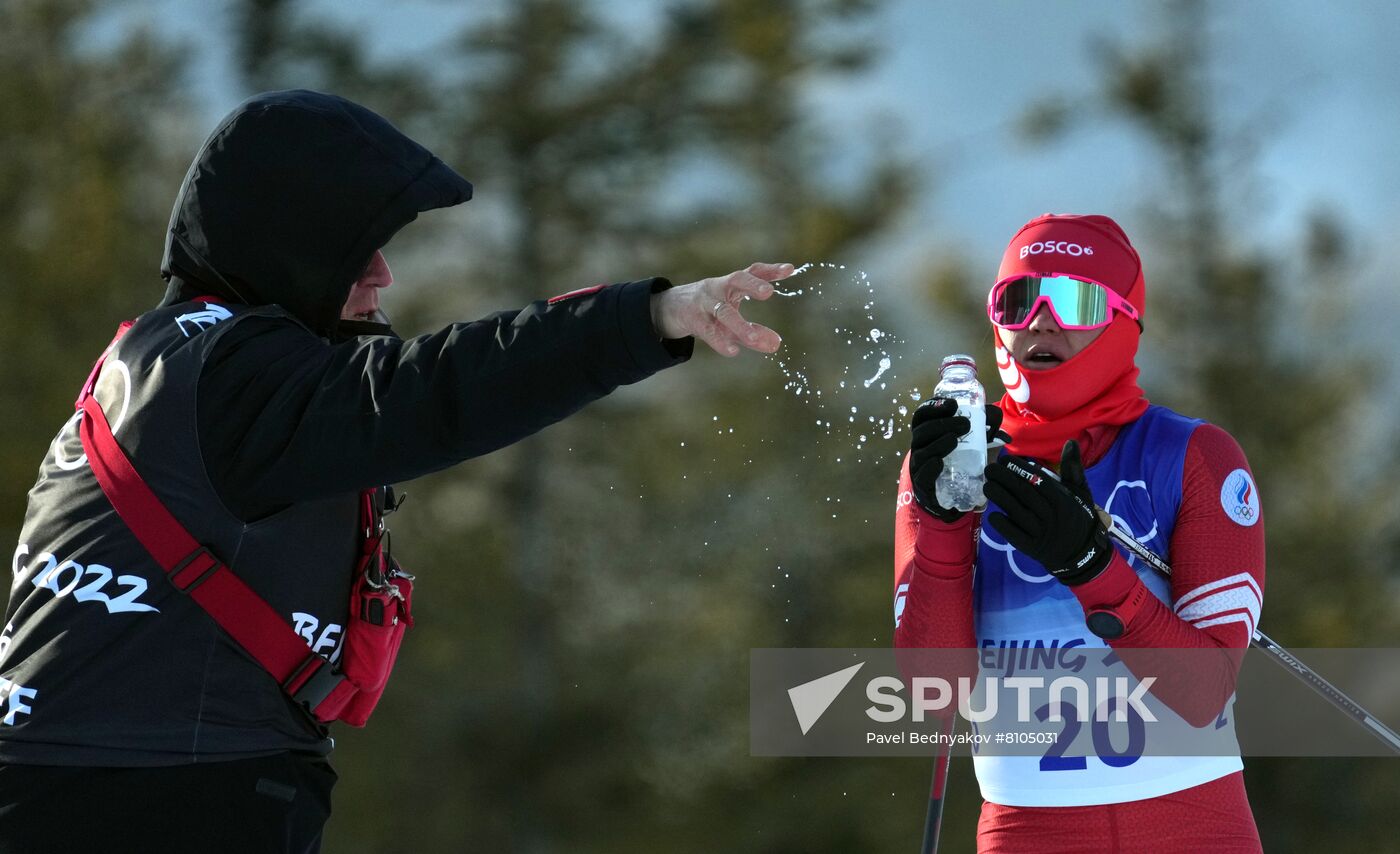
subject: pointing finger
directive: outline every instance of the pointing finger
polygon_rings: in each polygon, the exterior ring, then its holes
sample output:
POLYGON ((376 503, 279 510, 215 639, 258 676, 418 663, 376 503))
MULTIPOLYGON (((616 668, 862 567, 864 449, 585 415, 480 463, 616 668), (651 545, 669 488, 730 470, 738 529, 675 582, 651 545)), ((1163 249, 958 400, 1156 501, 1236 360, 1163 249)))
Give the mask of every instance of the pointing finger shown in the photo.
POLYGON ((761 300, 766 300, 772 295, 774 288, 770 282, 745 271, 736 271, 723 279, 723 291, 722 298, 728 301, 737 302, 744 298, 751 298, 761 300))
POLYGON ((770 263, 756 262, 746 268, 746 272, 756 277, 770 282, 784 279, 792 275, 795 271, 795 267, 790 263, 770 263))

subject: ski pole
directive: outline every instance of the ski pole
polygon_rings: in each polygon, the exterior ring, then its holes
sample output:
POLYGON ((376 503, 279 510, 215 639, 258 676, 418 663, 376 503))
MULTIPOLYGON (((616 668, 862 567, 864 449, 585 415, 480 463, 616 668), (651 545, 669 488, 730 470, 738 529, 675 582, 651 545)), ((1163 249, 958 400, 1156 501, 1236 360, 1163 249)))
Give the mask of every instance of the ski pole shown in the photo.
POLYGON ((934 771, 927 814, 921 846, 921 854, 937 854, 943 807, 945 801, 953 746, 953 737, 956 729, 957 717, 955 713, 948 717, 948 722, 943 731, 947 738, 946 748, 935 756, 934 771))
MULTIPOLYGON (((1400 736, 1276 642, 1256 628, 1250 645, 1266 652, 1280 665, 1306 684, 1335 707, 1341 710, 1383 742, 1393 751, 1400 755, 1400 736)), ((1111 516, 1104 509, 1095 507, 1098 515, 1111 537, 1164 576, 1171 577, 1171 568, 1169 564, 1115 524, 1111 516)))

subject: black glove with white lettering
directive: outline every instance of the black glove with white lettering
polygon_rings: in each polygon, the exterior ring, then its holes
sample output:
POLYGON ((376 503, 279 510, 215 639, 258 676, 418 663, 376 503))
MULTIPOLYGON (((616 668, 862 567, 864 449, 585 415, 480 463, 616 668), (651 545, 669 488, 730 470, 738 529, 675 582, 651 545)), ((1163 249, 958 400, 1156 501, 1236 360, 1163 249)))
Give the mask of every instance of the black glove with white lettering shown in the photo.
MULTIPOLYGON (((963 515, 961 511, 943 508, 938 505, 936 499, 935 484, 943 469, 943 460, 956 446, 959 439, 969 431, 971 423, 967 417, 957 415, 957 405, 954 400, 943 398, 929 398, 914 411, 910 425, 912 434, 909 467, 914 499, 924 510, 945 522, 954 522, 963 515)), ((1002 419, 1002 411, 994 403, 985 406, 988 444, 996 440, 1009 443, 1011 436, 999 430, 1002 419)))
POLYGON ((1085 476, 1077 442, 1070 440, 1063 447, 1059 478, 1037 462, 1007 454, 986 468, 985 495, 1003 511, 990 514, 989 523, 1014 547, 1040 562, 1046 570, 1068 586, 1080 585, 1095 578, 1108 566, 1113 553, 1106 530, 1100 520, 1085 476))

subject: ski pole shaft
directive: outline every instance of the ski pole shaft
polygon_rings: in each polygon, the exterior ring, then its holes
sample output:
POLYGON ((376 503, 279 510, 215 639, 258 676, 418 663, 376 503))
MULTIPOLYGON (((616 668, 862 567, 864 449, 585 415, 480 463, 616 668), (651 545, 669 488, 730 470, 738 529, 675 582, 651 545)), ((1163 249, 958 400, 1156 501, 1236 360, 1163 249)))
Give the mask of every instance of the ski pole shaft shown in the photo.
MULTIPOLYGON (((1359 723, 1395 752, 1400 755, 1400 736, 1344 693, 1294 656, 1285 648, 1256 629, 1250 645, 1267 653, 1279 664, 1297 677, 1330 703, 1359 723)), ((1170 577, 1171 566, 1126 532, 1113 524, 1110 516, 1102 508, 1096 508, 1100 518, 1111 537, 1158 572, 1170 577)))
POLYGON ((921 854, 937 854, 943 808, 946 794, 953 747, 952 740, 956 727, 957 718, 955 714, 949 716, 947 724, 943 731, 947 738, 947 743, 935 757, 934 770, 927 815, 920 850, 921 854))
POLYGON ((1400 736, 1349 697, 1294 656, 1286 649, 1261 632, 1256 631, 1251 645, 1269 653, 1275 661, 1305 683, 1334 706, 1346 713, 1398 754, 1400 754, 1400 736))

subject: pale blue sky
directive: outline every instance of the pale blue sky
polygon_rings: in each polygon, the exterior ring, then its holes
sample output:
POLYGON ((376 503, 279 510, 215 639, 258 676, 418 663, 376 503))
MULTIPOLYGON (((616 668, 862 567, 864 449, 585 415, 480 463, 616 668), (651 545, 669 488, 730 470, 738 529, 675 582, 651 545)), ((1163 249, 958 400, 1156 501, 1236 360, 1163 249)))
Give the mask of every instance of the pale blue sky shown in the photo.
MULTIPOLYGON (((1113 213, 1134 234, 1137 188, 1164 178, 1154 173, 1140 143, 1121 127, 1099 123, 1077 128, 1054 146, 1030 148, 1016 142, 1009 129, 1033 98, 1048 92, 1084 94, 1096 79, 1091 37, 1107 35, 1142 42, 1162 23, 1165 4, 1146 2, 940 2, 893 0, 864 31, 881 45, 881 60, 871 72, 855 80, 826 84, 808 94, 822 124, 857 157, 869 140, 895 122, 904 148, 930 168, 930 188, 904 226, 872 259, 854 259, 874 270, 894 270, 947 246, 994 265, 1002 244, 1022 221, 1045 210, 1113 213)), ((1250 239, 1289 240, 1303 211, 1322 205, 1361 232, 1368 261, 1360 282, 1366 301, 1400 311, 1392 271, 1400 267, 1400 180, 1400 70, 1393 56, 1400 35, 1400 4, 1373 1, 1323 5, 1299 0, 1216 3, 1211 14, 1211 76, 1220 113, 1230 122, 1263 128, 1256 180, 1240 188, 1258 231, 1250 239)), ((307 5, 338 21, 372 34, 377 57, 427 56, 467 20, 503 8, 505 0, 467 3, 415 0, 387 4, 353 0, 315 0, 307 5)), ((128 0, 116 4, 100 35, 142 20, 190 43, 195 56, 190 87, 211 123, 244 96, 228 68, 228 49, 208 5, 165 0, 128 0)), ((615 0, 604 5, 610 16, 643 34, 665 4, 654 0, 615 0)))
MULTIPOLYGON (((1162 23, 1162 3, 1046 3, 1033 0, 969 3, 893 0, 866 31, 880 42, 884 55, 871 74, 813 93, 831 127, 857 136, 869 133, 877 117, 893 116, 902 124, 911 151, 925 153, 942 177, 930 209, 958 210, 958 220, 977 234, 988 228, 998 237, 1040 198, 1131 205, 1131 146, 1100 129, 1081 131, 1050 151, 1023 149, 1005 138, 1006 127, 1034 96, 1047 91, 1083 92, 1094 82, 1090 37, 1107 34, 1141 40, 1162 23)), ((1400 225, 1395 149, 1400 142, 1400 66, 1393 57, 1400 30, 1400 3, 1362 2, 1323 5, 1302 0, 1216 3, 1212 16, 1212 61, 1219 106, 1226 117, 1268 120, 1278 132, 1265 142, 1262 163, 1274 222, 1321 199, 1369 226, 1400 225)), ((314 0, 307 7, 328 11, 331 19, 372 32, 377 56, 425 56, 464 22, 502 6, 504 1, 466 3, 408 0, 388 4, 351 0, 314 0)), ((223 5, 167 0, 127 0, 116 5, 121 20, 144 19, 193 43, 197 55, 192 82, 211 119, 242 98, 227 68, 228 51, 207 10, 223 5)), ((606 5, 614 17, 644 29, 663 3, 650 0, 615 1, 606 5)))

